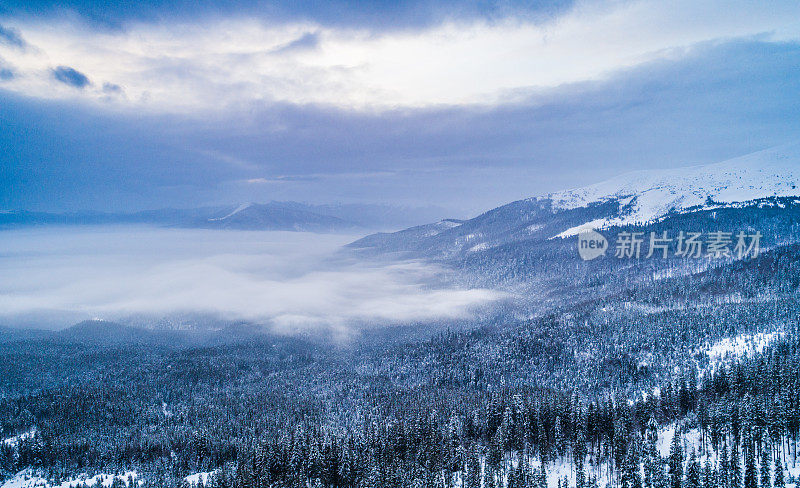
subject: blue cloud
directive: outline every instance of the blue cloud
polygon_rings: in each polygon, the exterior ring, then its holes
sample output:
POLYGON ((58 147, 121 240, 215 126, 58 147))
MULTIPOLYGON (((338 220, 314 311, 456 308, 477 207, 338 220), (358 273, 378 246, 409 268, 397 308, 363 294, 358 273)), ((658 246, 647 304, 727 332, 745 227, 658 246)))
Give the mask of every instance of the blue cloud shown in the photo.
POLYGON ((87 76, 80 72, 68 66, 59 66, 52 70, 53 75, 56 80, 62 83, 81 89, 91 84, 87 76))
POLYGON ((27 44, 21 36, 18 30, 11 28, 6 28, 0 25, 0 44, 5 44, 21 48, 25 48, 27 44))

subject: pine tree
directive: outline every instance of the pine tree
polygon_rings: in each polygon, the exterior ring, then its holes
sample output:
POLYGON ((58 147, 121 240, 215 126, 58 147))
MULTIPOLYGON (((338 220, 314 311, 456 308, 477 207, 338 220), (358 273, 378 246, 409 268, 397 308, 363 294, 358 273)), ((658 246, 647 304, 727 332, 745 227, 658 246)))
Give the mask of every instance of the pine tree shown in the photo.
POLYGON ((486 463, 484 467, 483 478, 483 488, 495 488, 496 484, 495 483, 495 473, 493 468, 486 463))
POLYGON ((539 474, 538 487, 541 488, 547 488, 548 486, 546 469, 543 463, 540 467, 539 474))
POLYGON ((584 433, 582 429, 580 429, 577 434, 573 450, 576 476, 576 488, 586 488, 585 474, 584 467, 584 462, 586 454, 586 442, 584 433))
POLYGON ((751 442, 747 442, 746 451, 745 471, 744 484, 744 488, 758 488, 756 472, 754 449, 751 442))
POLYGON ((682 488, 683 474, 683 453, 681 443, 681 435, 677 426, 676 426, 670 448, 669 461, 670 488, 682 488))
POLYGON ((480 488, 480 459, 477 446, 473 446, 469 453, 466 465, 466 470, 463 484, 464 488, 480 488))
POLYGON ((562 421, 560 416, 556 417, 554 437, 556 450, 558 456, 562 456, 565 454, 566 446, 566 442, 565 438, 563 434, 562 421))
POLYGON ((717 484, 715 474, 711 465, 710 456, 707 456, 704 464, 703 475, 703 484, 704 488, 716 488, 717 484))
POLYGON ((721 488, 729 488, 730 486, 731 475, 730 474, 730 466, 729 455, 727 446, 727 442, 723 442, 722 450, 721 450, 719 462, 719 471, 718 475, 719 483, 721 488))
POLYGON ((729 470, 730 468, 730 488, 742 488, 742 477, 739 452, 737 447, 735 443, 731 451, 729 470))
POLYGON ((760 478, 761 488, 772 488, 771 477, 770 455, 768 447, 765 441, 762 446, 761 459, 761 463, 760 478))
POLYGON ((696 454, 693 450, 691 455, 687 466, 686 481, 686 488, 701 488, 701 470, 699 462, 696 456, 696 454))
POLYGON ((785 488, 784 473, 783 466, 779 456, 776 456, 774 466, 774 470, 775 474, 774 479, 774 488, 785 488))
POLYGON ((644 482, 646 488, 666 488, 666 482, 664 478, 664 471, 662 459, 657 449, 656 444, 657 436, 651 436, 645 446, 644 473, 645 477, 644 482))
POLYGON ((622 468, 622 484, 624 487, 637 488, 642 488, 642 484, 640 457, 640 448, 636 438, 630 442, 622 468))

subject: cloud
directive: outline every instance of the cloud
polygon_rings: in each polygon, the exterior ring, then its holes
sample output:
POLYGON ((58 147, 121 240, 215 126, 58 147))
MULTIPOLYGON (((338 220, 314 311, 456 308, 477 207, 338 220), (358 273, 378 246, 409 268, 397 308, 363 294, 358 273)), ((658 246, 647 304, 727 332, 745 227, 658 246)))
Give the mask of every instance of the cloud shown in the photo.
POLYGON ((25 40, 21 37, 20 33, 17 29, 11 28, 7 28, 0 25, 0 44, 5 44, 19 48, 25 48, 26 44, 25 40))
POLYGON ((59 66, 52 70, 53 75, 56 80, 67 85, 81 89, 91 84, 88 77, 82 73, 68 66, 59 66))
POLYGON ((25 95, 47 99, 80 97, 87 102, 105 97, 101 90, 57 91, 37 78, 51 60, 67 66, 78 66, 92 80, 109 80, 125 86, 127 97, 118 99, 119 106, 138 110, 192 113, 235 109, 257 103, 321 104, 352 110, 390 110, 398 108, 477 105, 486 106, 518 102, 539 91, 567 84, 606 79, 617 71, 660 60, 686 56, 699 43, 759 36, 768 41, 798 40, 800 5, 795 2, 779 2, 766 9, 751 3, 640 0, 628 2, 598 2, 586 0, 542 23, 523 17, 457 19, 413 30, 356 29, 310 21, 271 22, 240 16, 217 16, 194 20, 166 20, 158 22, 132 22, 112 31, 76 22, 24 18, 13 23, 37 49, 8 56, 24 75, 9 88, 25 95))
POLYGON ((121 94, 123 91, 122 87, 116 84, 105 82, 102 87, 103 92, 110 94, 121 94))
POLYGON ((504 296, 491 290, 454 288, 442 284, 443 270, 416 262, 366 263, 335 255, 336 249, 353 237, 284 232, 245 232, 137 228, 65 228, 3 231, 4 250, 0 263, 4 278, 0 286, 0 313, 7 323, 19 317, 51 316, 58 311, 74 319, 98 317, 117 320, 132 316, 158 318, 166 316, 207 314, 227 320, 244 320, 264 324, 281 333, 311 332, 325 329, 346 335, 360 327, 433 320, 468 318, 476 310, 504 296))
POLYGON ((0 126, 0 152, 4 157, 0 172, 0 209, 76 210, 89 208, 115 210, 295 199, 312 202, 386 202, 409 205, 434 204, 453 209, 453 217, 464 217, 512 200, 592 183, 630 170, 709 163, 800 139, 800 109, 800 44, 753 41, 709 42, 676 59, 660 60, 619 72, 605 80, 566 85, 542 92, 527 101, 493 107, 443 107, 362 113, 318 105, 254 104, 244 109, 199 118, 193 115, 102 110, 76 101, 44 101, 0 92, 0 126))

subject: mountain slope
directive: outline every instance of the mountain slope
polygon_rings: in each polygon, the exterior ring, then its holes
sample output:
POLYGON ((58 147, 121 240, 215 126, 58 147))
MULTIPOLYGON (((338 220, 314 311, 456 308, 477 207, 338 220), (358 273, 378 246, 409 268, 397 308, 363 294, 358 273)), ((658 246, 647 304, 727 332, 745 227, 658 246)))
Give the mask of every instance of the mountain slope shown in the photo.
POLYGON ((440 259, 461 258, 512 243, 548 240, 573 236, 586 228, 605 228, 653 223, 671 216, 693 212, 752 206, 785 205, 800 194, 800 145, 792 145, 763 151, 715 164, 670 170, 655 170, 630 173, 590 186, 517 201, 494 209, 462 223, 429 235, 415 230, 425 226, 389 234, 373 234, 351 244, 351 248, 380 253, 405 251, 421 257, 440 259))

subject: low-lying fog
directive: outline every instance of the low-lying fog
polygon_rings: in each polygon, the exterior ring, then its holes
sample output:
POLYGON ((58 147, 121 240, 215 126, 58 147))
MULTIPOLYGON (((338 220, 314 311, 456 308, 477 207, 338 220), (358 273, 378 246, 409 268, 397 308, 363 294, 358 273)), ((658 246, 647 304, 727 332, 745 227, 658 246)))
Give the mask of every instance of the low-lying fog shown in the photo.
POLYGON ((342 246, 360 237, 309 233, 179 229, 128 227, 48 227, 0 231, 0 325, 60 328, 90 318, 125 321, 171 317, 207 315, 229 321, 240 320, 263 324, 278 332, 287 333, 323 330, 344 333, 364 324, 375 325, 467 317, 476 309, 502 297, 498 292, 482 289, 461 289, 445 285, 444 270, 417 262, 362 262, 341 251, 342 246))

